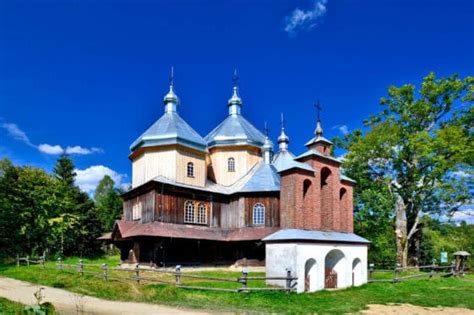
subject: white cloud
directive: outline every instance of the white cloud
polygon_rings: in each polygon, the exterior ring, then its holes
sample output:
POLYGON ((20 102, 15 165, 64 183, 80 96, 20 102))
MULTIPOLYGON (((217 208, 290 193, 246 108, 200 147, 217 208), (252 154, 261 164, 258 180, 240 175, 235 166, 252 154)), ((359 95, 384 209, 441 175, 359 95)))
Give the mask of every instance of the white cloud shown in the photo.
POLYGON ((327 0, 316 0, 312 9, 308 10, 302 10, 299 8, 294 9, 290 15, 285 18, 285 25, 284 29, 288 34, 292 35, 296 35, 298 31, 303 30, 308 30, 314 28, 317 24, 320 19, 326 14, 327 10, 326 3, 327 5, 327 0))
POLYGON ((349 132, 347 125, 336 125, 331 128, 333 129, 338 129, 343 135, 347 135, 349 132))
POLYGON ((12 123, 2 123, 0 126, 6 130, 11 137, 28 145, 33 146, 34 146, 24 131, 19 128, 16 124, 12 123))
POLYGON ((76 184, 84 191, 90 194, 94 192, 97 186, 100 181, 105 175, 109 175, 114 181, 117 187, 123 187, 129 185, 123 182, 126 177, 126 174, 121 174, 105 166, 101 165, 95 165, 87 168, 83 170, 77 169, 75 171, 77 175, 76 178, 76 184))
POLYGON ((21 129, 14 123, 1 123, 0 126, 1 128, 5 129, 12 138, 21 142, 37 149, 42 153, 53 155, 58 155, 64 152, 70 154, 85 155, 97 153, 104 153, 103 149, 94 147, 90 148, 87 148, 76 145, 77 146, 68 146, 64 149, 61 145, 41 144, 37 145, 33 144, 25 132, 21 129))
POLYGON ((94 148, 86 148, 79 146, 68 146, 65 151, 65 152, 69 154, 73 154, 86 155, 96 153, 103 153, 103 151, 102 149, 93 147, 94 148))
POLYGON ((51 155, 58 155, 63 153, 64 151, 64 150, 61 146, 57 145, 41 144, 39 145, 38 146, 38 150, 43 153, 51 155))

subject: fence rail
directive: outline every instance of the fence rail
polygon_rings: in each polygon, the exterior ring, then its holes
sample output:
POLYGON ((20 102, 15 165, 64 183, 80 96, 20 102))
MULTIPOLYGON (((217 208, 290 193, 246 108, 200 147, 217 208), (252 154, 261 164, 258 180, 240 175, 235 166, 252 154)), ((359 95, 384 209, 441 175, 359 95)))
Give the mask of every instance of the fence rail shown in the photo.
POLYGON ((434 264, 430 265, 416 266, 402 267, 398 265, 393 269, 375 269, 373 264, 369 264, 369 273, 368 282, 391 282, 395 283, 400 282, 410 279, 428 277, 426 278, 431 279, 435 276, 449 276, 456 275, 455 268, 455 264, 442 266, 434 264), (393 278, 379 279, 374 278, 374 273, 392 273, 394 274, 393 278), (402 275, 403 272, 415 272, 417 271, 421 272, 414 274, 402 275), (450 270, 446 272, 440 272, 444 270, 450 270), (423 270, 430 270, 428 271, 421 271, 423 270))
MULTIPOLYGON (((104 264, 92 264, 84 263, 82 259, 76 264, 67 264, 59 258, 56 263, 56 268, 62 271, 77 272, 82 276, 87 275, 100 277, 105 281, 133 281, 139 284, 143 282, 170 285, 180 288, 187 289, 229 292, 275 291, 283 291, 289 293, 296 291, 297 277, 293 276, 291 271, 287 269, 285 276, 278 277, 250 276, 247 268, 243 268, 241 276, 232 278, 230 277, 223 277, 195 275, 182 272, 180 264, 176 266, 173 271, 160 269, 149 267, 144 268, 140 264, 136 264, 134 268, 121 268, 104 264), (184 279, 206 280, 211 282, 234 283, 241 286, 236 288, 224 288, 203 286, 183 283, 184 279), (285 287, 257 287, 249 286, 249 282, 264 280, 280 280, 285 281, 285 287), (158 274, 166 279, 154 277, 153 274, 158 274), (119 276, 120 273, 127 274, 131 276, 119 276)), ((28 257, 21 258, 17 257, 17 267, 22 261, 28 266, 32 263, 40 263, 43 268, 45 268, 45 261, 43 256, 34 261, 28 257)))

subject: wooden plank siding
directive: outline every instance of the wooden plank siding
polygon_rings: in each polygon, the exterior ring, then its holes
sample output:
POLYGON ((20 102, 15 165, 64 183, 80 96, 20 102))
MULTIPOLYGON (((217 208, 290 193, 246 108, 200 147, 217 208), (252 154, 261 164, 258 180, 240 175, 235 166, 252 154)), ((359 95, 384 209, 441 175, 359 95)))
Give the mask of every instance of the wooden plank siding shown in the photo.
POLYGON ((256 203, 262 203, 265 207, 265 227, 279 227, 280 223, 279 196, 266 194, 265 196, 254 195, 228 197, 219 195, 200 193, 194 193, 177 189, 164 185, 158 185, 155 188, 124 201, 123 206, 123 216, 124 220, 133 220, 133 205, 138 202, 142 203, 141 223, 147 223, 155 221, 159 222, 179 224, 193 224, 184 222, 184 214, 185 202, 188 200, 194 201, 196 210, 199 203, 205 203, 207 211, 207 224, 194 224, 200 226, 206 226, 220 228, 232 228, 253 227, 253 208, 256 203))
POLYGON ((265 227, 278 227, 280 224, 279 197, 268 196, 266 197, 244 197, 245 201, 245 226, 249 227, 253 226, 253 209, 254 205, 258 203, 262 203, 265 207, 265 227))

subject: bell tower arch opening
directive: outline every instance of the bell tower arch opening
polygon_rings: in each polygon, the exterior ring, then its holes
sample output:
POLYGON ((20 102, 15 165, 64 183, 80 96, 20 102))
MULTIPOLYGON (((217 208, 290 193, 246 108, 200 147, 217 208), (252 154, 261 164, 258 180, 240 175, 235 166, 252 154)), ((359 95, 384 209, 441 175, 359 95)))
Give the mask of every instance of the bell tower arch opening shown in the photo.
POLYGON ((333 221, 333 185, 332 181, 333 176, 331 170, 326 167, 321 168, 320 181, 320 188, 321 192, 320 196, 321 200, 321 226, 323 230, 328 230, 332 229, 333 221))

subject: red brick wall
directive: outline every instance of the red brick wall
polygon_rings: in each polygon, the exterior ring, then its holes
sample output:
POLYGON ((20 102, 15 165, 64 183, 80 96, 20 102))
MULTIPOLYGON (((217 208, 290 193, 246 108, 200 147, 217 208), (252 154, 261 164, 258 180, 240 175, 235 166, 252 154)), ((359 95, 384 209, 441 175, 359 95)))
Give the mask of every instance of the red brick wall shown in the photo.
POLYGON ((353 232, 353 202, 352 198, 353 188, 351 184, 346 182, 341 183, 339 173, 339 163, 316 156, 311 156, 302 161, 307 163, 317 171, 313 174, 301 170, 295 169, 281 174, 280 209, 280 224, 282 228, 290 228, 324 230, 332 231, 353 232), (306 194, 304 194, 305 180, 310 184, 306 194), (330 174, 328 175, 323 186, 321 181, 325 174, 330 174), (343 187, 346 191, 342 199, 340 194, 343 187))

